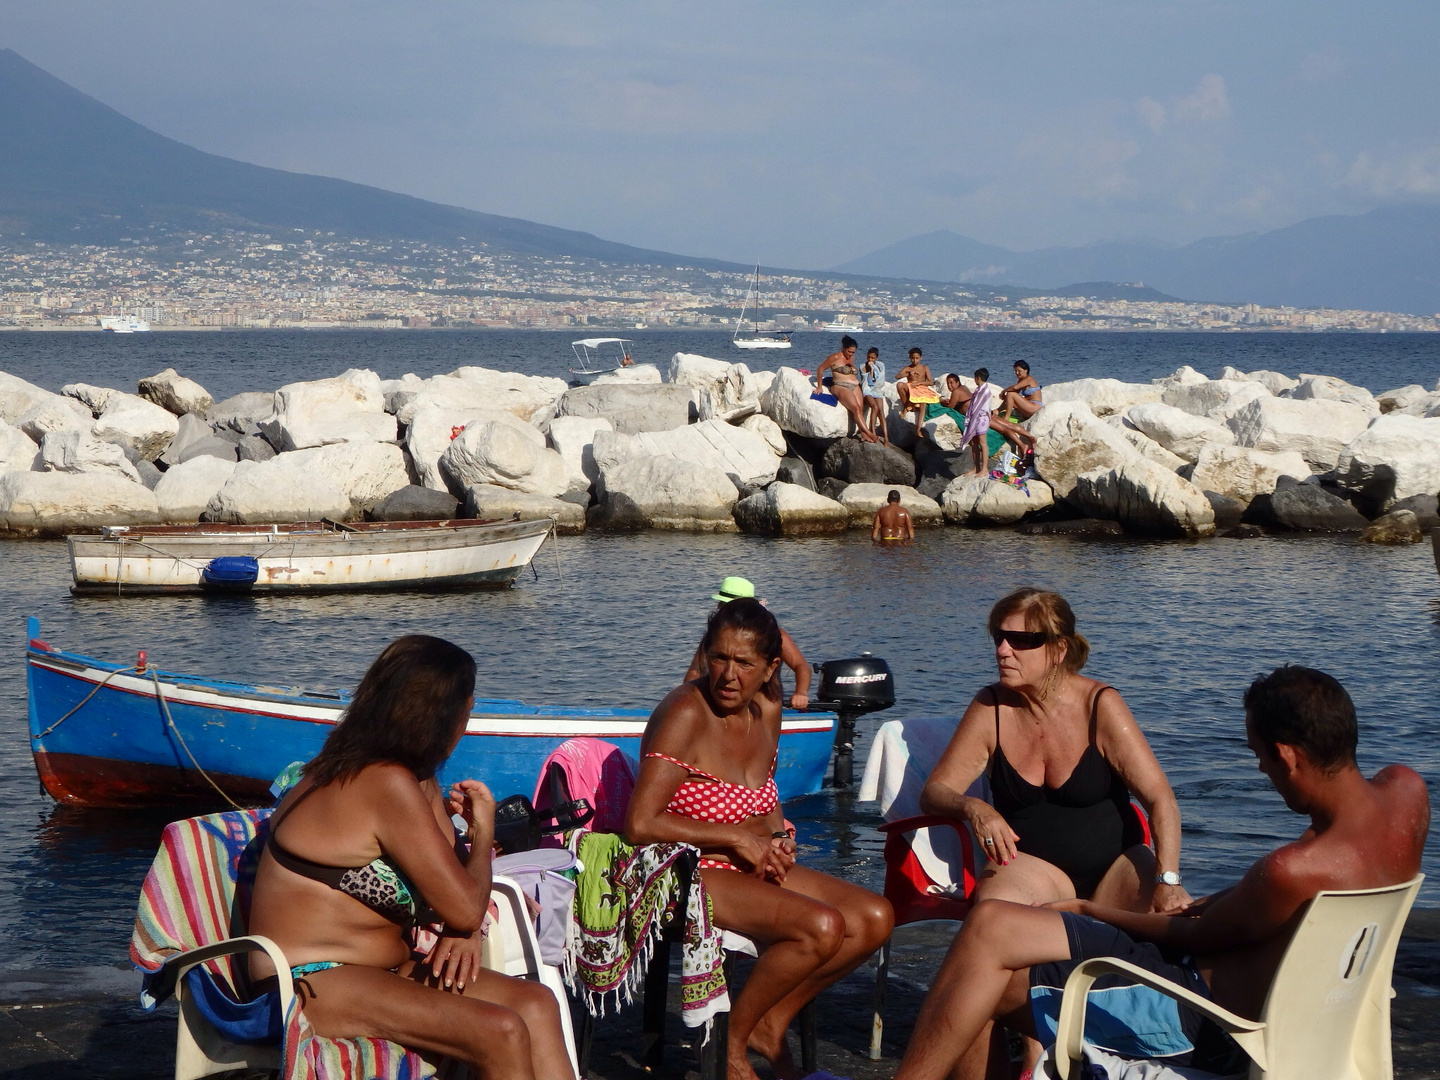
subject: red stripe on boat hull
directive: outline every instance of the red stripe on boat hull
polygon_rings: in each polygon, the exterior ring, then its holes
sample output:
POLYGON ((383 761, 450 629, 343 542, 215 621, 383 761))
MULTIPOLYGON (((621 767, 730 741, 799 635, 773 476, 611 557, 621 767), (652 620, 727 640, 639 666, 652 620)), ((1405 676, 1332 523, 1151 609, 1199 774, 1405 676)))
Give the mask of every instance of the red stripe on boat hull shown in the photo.
MULTIPOLYGON (((62 804, 118 808, 168 805, 180 801, 218 802, 221 798, 198 772, 174 767, 114 760, 61 753, 37 752, 33 756, 41 782, 48 794, 62 804)), ((267 805, 271 800, 268 783, 254 778, 211 772, 210 777, 233 799, 243 805, 267 805)))

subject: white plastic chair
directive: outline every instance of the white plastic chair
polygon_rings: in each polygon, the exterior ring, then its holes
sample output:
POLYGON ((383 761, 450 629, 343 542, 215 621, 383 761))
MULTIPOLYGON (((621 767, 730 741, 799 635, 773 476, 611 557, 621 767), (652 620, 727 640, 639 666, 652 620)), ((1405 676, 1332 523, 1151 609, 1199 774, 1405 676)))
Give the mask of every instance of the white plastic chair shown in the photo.
POLYGON ((1378 889, 1320 892, 1311 903, 1283 956, 1258 1021, 1245 1019, 1178 985, 1118 959, 1097 958, 1084 961, 1072 971, 1065 985, 1049 1069, 1062 1080, 1079 1074, 1087 996, 1097 977, 1117 974, 1165 994, 1215 1022, 1230 1034, 1251 1059, 1249 1080, 1392 1080, 1390 1019, 1391 977, 1396 948, 1407 916, 1424 876, 1420 875, 1406 883, 1378 889))

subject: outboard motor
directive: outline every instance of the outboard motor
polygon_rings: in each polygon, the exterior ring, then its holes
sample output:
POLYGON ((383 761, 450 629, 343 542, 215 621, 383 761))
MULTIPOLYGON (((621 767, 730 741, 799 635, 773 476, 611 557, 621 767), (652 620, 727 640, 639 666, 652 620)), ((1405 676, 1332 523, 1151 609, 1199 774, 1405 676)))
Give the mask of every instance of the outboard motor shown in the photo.
POLYGON ((890 708, 895 704, 894 678, 887 661, 865 652, 856 658, 827 661, 814 666, 821 678, 817 701, 811 703, 811 708, 833 710, 838 714, 834 748, 833 783, 837 787, 850 785, 853 778, 854 723, 861 715, 890 708))

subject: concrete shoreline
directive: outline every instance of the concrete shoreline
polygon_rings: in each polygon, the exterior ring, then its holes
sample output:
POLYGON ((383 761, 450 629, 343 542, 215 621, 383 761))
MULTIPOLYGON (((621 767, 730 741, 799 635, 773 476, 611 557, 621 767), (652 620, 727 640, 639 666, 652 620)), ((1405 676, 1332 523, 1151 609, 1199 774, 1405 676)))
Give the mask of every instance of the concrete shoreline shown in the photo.
MULTIPOLYGON (((175 1025, 173 1001, 146 1015, 135 1002, 140 978, 125 965, 0 972, 0 1075, 12 1080, 163 1080, 173 1075, 175 1025)), ((875 970, 868 963, 827 992, 818 1011, 819 1066, 853 1080, 888 1080, 893 1076, 929 979, 954 931, 948 924, 918 924, 896 930, 891 974, 887 988, 882 1060, 870 1062, 868 1055, 875 970)), ((1393 1048, 1396 1080, 1428 1080, 1440 1076, 1440 909, 1417 909, 1411 914, 1397 954, 1392 1007, 1393 1048)), ((644 1080, 637 1056, 641 1033, 639 1005, 634 1004, 618 1015, 598 1021, 588 1077, 592 1080, 644 1080)), ((678 978, 673 978, 664 1077, 699 1077, 693 1062, 692 1035, 679 1021, 678 978)))

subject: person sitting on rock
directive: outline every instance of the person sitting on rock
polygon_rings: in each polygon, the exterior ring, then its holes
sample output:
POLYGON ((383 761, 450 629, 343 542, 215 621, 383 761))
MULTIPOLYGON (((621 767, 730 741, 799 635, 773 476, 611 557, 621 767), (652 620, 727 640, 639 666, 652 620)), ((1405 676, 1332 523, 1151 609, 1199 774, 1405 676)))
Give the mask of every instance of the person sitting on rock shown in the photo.
POLYGON ((963 430, 966 421, 965 414, 972 393, 964 385, 957 374, 952 372, 945 375, 947 395, 944 400, 925 406, 921 415, 921 425, 917 427, 917 437, 924 438, 924 423, 942 416, 949 415, 959 429, 963 430))
POLYGON ((884 445, 889 446, 887 419, 888 403, 884 400, 883 391, 885 383, 885 364, 879 360, 878 348, 872 347, 867 350, 866 360, 860 373, 866 421, 873 431, 878 429, 884 445))
POLYGON ((1025 360, 1018 360, 1013 366, 1016 382, 1002 391, 1000 395, 1000 411, 1006 413, 1012 419, 1023 422, 1036 414, 1042 406, 1041 386, 1030 374, 1030 365, 1025 360))
MULTIPOLYGON (((789 699, 790 707, 804 711, 808 706, 808 693, 811 682, 811 669, 805 657, 791 636, 781 627, 781 661, 794 672, 795 688, 789 699)), ((720 606, 737 599, 755 599, 756 592, 754 584, 747 579, 737 576, 728 576, 723 579, 718 592, 711 597, 720 606)), ((702 650, 698 647, 685 676, 686 683, 703 674, 705 663, 702 650)))
POLYGON ((927 365, 923 363, 923 353, 919 347, 912 347, 909 351, 907 365, 898 372, 896 386, 900 401, 900 410, 903 416, 913 409, 917 415, 917 430, 923 422, 922 415, 924 405, 938 403, 940 399, 933 387, 933 377, 927 365))
POLYGON ((901 496, 899 490, 893 489, 888 492, 887 503, 876 511, 872 524, 872 542, 907 542, 914 540, 914 530, 912 517, 901 504, 901 496))
POLYGON ((862 406, 861 384, 854 359, 859 344, 851 337, 845 334, 841 341, 841 349, 825 358, 815 373, 816 393, 823 393, 825 372, 829 369, 831 376, 831 389, 839 404, 848 412, 859 437, 867 442, 879 442, 868 426, 862 406))
MULTIPOLYGON (((1367 780, 1356 764, 1357 724, 1353 702, 1337 680, 1315 669, 1287 665, 1255 680, 1244 696, 1246 742, 1259 767, 1290 809, 1311 818, 1305 833, 1255 862, 1237 884, 1171 913, 1141 912, 1071 899, 1037 907, 993 899, 975 905, 931 986, 895 1080, 934 1080, 956 1076, 978 1079, 986 1074, 991 1022, 1053 1035, 1062 988, 1071 970, 1083 959, 1099 956, 1123 958, 1248 1018, 1259 1016, 1278 965, 1311 900, 1321 891, 1381 888, 1408 882, 1418 873, 1431 817, 1425 779, 1408 767, 1392 763, 1367 780)), ((1227 1075, 1243 1072, 1249 1061, 1222 1031, 1155 992, 1119 979, 1125 994, 1107 993, 1105 1041, 1087 1025, 1087 1036, 1111 1052, 1134 1058, 1153 1058, 1227 1075)))

